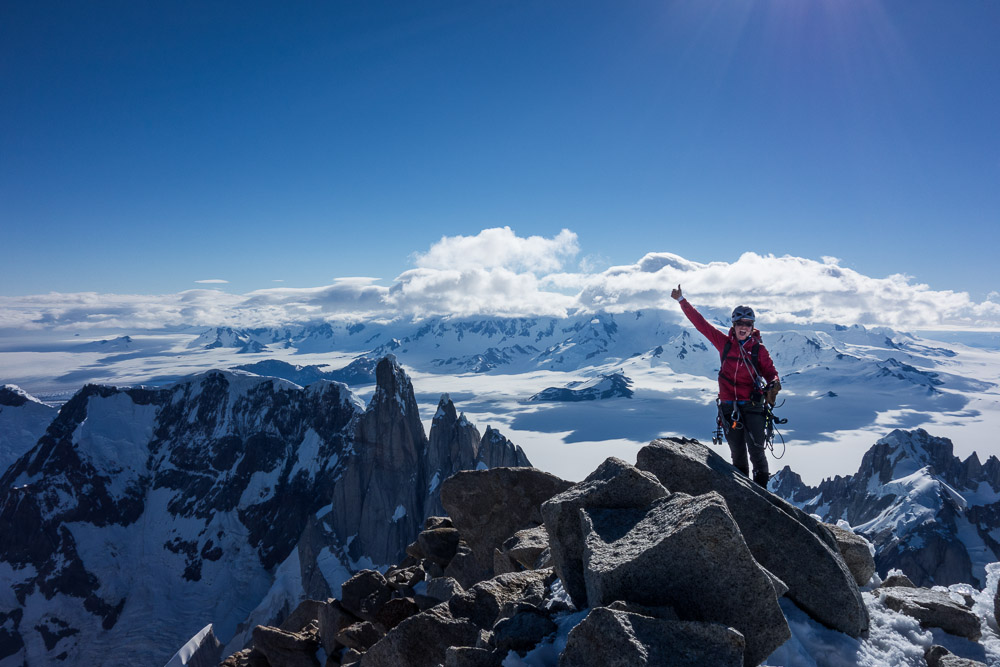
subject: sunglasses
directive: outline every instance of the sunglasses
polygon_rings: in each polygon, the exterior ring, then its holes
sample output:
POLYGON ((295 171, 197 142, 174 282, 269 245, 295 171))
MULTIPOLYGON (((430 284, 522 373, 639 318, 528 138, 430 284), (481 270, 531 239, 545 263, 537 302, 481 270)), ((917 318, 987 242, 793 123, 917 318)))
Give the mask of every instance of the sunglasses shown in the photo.
POLYGON ((741 320, 734 323, 734 326, 739 327, 748 327, 752 328, 753 326, 753 322, 751 321, 745 320, 741 320))

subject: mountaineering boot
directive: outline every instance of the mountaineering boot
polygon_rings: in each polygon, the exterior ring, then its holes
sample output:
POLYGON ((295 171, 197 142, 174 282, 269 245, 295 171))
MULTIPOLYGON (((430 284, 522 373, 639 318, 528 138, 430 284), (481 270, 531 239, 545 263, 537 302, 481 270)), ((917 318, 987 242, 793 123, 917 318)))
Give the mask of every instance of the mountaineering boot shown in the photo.
POLYGON ((768 472, 759 470, 755 470, 753 476, 753 481, 766 489, 770 476, 768 472))

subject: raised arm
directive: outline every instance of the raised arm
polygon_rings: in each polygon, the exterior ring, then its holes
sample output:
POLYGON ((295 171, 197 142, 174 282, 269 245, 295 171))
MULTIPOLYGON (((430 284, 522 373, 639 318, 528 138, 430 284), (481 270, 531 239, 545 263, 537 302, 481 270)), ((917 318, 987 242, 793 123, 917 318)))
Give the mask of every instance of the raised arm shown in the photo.
POLYGON ((683 312, 699 332, 703 334, 713 345, 717 350, 722 351, 728 336, 709 323, 686 299, 682 293, 680 285, 671 292, 671 296, 680 303, 683 312))

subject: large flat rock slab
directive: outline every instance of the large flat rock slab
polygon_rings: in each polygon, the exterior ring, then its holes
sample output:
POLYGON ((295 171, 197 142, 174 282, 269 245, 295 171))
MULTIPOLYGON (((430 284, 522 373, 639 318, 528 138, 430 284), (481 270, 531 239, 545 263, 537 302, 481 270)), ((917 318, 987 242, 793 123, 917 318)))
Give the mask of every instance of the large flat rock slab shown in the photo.
POLYGON ((815 519, 754 483, 740 473, 729 462, 694 440, 658 439, 638 452, 637 467, 652 472, 667 489, 694 495, 715 491, 723 497, 739 527, 754 558, 788 586, 788 597, 811 616, 829 627, 855 637, 866 635, 869 625, 869 615, 853 575, 844 560, 831 533, 815 519))
POLYGON ((588 599, 592 606, 607 606, 619 601, 655 607, 671 606, 681 620, 707 621, 734 628, 743 635, 745 642, 745 665, 757 665, 790 637, 790 631, 780 607, 770 578, 753 558, 722 497, 714 492, 695 497, 678 493, 654 502, 648 510, 624 509, 599 509, 581 510, 585 541, 584 567, 588 599))

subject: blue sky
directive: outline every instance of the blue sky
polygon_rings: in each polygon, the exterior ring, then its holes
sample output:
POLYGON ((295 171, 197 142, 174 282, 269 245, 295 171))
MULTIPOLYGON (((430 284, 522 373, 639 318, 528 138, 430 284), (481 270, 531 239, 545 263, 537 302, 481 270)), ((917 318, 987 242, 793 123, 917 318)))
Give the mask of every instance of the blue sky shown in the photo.
POLYGON ((877 279, 902 272, 936 290, 967 291, 975 302, 1000 288, 995 275, 1000 219, 1000 3, 983 1, 651 1, 595 2, 578 2, 78 3, 4 3, 0 13, 0 219, 3 269, 0 296, 82 291, 165 294, 198 287, 197 280, 224 279, 220 289, 239 294, 262 288, 322 286, 344 276, 374 276, 387 285, 440 239, 508 225, 519 236, 556 237, 564 227, 577 235, 576 261, 593 270, 635 262, 650 250, 673 253, 696 262, 735 262, 744 251, 806 258, 839 257, 842 265, 877 279))

